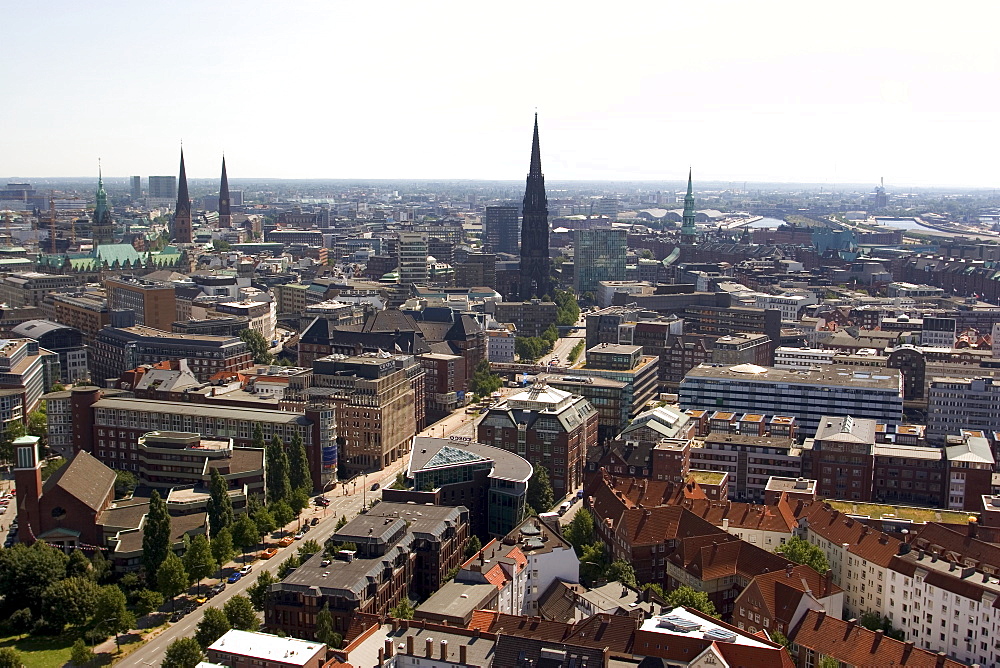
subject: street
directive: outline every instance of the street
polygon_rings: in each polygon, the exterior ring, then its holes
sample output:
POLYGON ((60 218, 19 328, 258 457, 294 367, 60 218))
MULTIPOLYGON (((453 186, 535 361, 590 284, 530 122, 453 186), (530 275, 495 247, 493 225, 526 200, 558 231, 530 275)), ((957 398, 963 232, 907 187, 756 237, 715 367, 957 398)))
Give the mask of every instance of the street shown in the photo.
MULTIPOLYGON (((552 352, 542 357, 539 362, 541 364, 546 364, 551 360, 559 358, 559 366, 570 366, 569 355, 575 345, 586 339, 586 326, 585 321, 581 320, 576 325, 577 329, 565 337, 559 338, 554 345, 552 352)), ((584 359, 584 352, 581 352, 580 357, 578 361, 584 359)))
MULTIPOLYGON (((296 541, 290 546, 278 549, 278 554, 270 560, 253 562, 253 573, 235 583, 228 585, 224 591, 212 598, 205 604, 187 615, 115 665, 126 667, 159 666, 167 647, 176 638, 193 636, 206 607, 221 608, 229 598, 237 594, 245 594, 247 588, 254 584, 262 569, 275 574, 282 561, 297 552, 300 541, 296 541)), ((351 485, 346 486, 349 494, 345 495, 342 486, 336 485, 324 495, 332 502, 328 508, 313 508, 303 512, 303 522, 319 516, 321 521, 302 540, 315 540, 322 546, 327 538, 334 533, 337 520, 342 516, 352 519, 361 509, 363 504, 381 496, 381 488, 394 482, 398 472, 405 470, 410 457, 404 456, 384 470, 366 476, 358 489, 351 485), (375 482, 379 483, 380 489, 373 492, 368 489, 375 482)), ((421 436, 475 435, 475 416, 456 412, 420 433, 421 436)), ((234 570, 228 567, 224 572, 227 577, 234 570)))

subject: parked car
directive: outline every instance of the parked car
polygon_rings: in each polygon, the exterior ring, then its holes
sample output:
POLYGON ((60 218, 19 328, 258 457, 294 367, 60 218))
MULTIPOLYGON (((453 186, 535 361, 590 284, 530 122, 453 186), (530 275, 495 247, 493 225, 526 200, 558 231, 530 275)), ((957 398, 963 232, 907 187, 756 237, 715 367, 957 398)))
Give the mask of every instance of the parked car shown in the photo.
POLYGON ((290 545, 294 542, 294 538, 290 536, 286 536, 278 541, 277 544, 281 547, 286 547, 290 545))
POLYGON ((310 525, 313 526, 317 525, 319 521, 319 517, 315 517, 310 521, 310 525))
POLYGON ((208 598, 208 597, 203 595, 196 598, 195 597, 195 601, 196 605, 200 606, 207 602, 208 598))
POLYGON ((265 549, 261 554, 259 558, 266 560, 271 558, 277 555, 278 549, 274 547, 265 549))
POLYGON ((315 500, 315 505, 323 507, 327 507, 331 504, 330 500, 323 496, 318 496, 315 500))
POLYGON ((248 564, 240 568, 239 573, 243 576, 249 575, 252 571, 252 566, 248 564))
POLYGON ((210 591, 211 591, 213 595, 217 595, 226 589, 226 584, 224 581, 218 583, 212 587, 210 591))
POLYGON ((380 488, 380 484, 378 482, 374 482, 370 488, 370 491, 375 491, 379 489, 380 488))
POLYGON ((294 535, 294 540, 301 540, 304 536, 304 532, 300 531, 294 535))
POLYGON ((236 571, 227 578, 227 582, 231 584, 238 582, 242 578, 242 574, 240 571, 236 571))

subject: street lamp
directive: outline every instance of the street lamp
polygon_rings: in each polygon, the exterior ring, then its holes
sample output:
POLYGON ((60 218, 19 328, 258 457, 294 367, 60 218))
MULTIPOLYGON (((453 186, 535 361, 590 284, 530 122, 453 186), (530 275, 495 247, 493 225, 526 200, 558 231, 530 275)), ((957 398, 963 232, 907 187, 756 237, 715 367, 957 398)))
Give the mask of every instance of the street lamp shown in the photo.
MULTIPOLYGON (((116 645, 116 653, 120 653, 119 633, 118 632, 117 626, 115 626, 114 629, 116 645)), ((104 623, 111 622, 117 622, 119 618, 115 617, 104 619, 104 623)))

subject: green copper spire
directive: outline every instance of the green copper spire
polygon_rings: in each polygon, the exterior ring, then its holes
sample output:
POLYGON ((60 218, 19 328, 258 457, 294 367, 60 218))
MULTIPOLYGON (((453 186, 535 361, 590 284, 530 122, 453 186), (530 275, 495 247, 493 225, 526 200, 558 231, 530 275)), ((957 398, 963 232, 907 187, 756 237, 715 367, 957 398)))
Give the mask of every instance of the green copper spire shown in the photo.
POLYGON ((689 167, 689 174, 687 190, 684 200, 684 207, 682 217, 682 223, 681 236, 683 241, 692 242, 697 238, 695 202, 692 185, 692 173, 689 167))
POLYGON ((94 220, 100 222, 104 215, 107 210, 107 194, 103 186, 102 171, 99 163, 99 181, 96 196, 96 203, 94 215, 94 220))

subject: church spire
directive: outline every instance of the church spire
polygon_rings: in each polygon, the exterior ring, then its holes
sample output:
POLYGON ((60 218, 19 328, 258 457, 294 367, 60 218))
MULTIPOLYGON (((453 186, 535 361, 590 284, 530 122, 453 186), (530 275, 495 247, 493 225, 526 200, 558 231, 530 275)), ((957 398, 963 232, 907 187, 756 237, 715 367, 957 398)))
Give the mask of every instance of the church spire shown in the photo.
POLYGON ((94 216, 95 222, 99 222, 102 218, 107 210, 107 194, 103 185, 102 170, 99 160, 99 177, 98 188, 96 194, 96 202, 94 216))
POLYGON ((522 208, 520 283, 519 289, 521 300, 544 297, 549 293, 550 285, 549 233, 547 201, 541 165, 537 112, 534 122, 531 156, 522 208))
POLYGON ((219 217, 219 228, 231 228, 231 218, 230 197, 226 167, 225 156, 223 155, 218 209, 219 217))
POLYGON ((180 165, 178 182, 177 201, 175 210, 174 221, 173 240, 179 243, 192 243, 192 219, 190 198, 188 192, 188 188, 184 158, 183 147, 181 147, 180 165))
POLYGON ((684 200, 684 207, 682 217, 682 224, 681 235, 682 241, 690 243, 696 241, 697 237, 695 201, 693 194, 692 181, 692 172, 689 167, 689 175, 686 194, 684 200))

